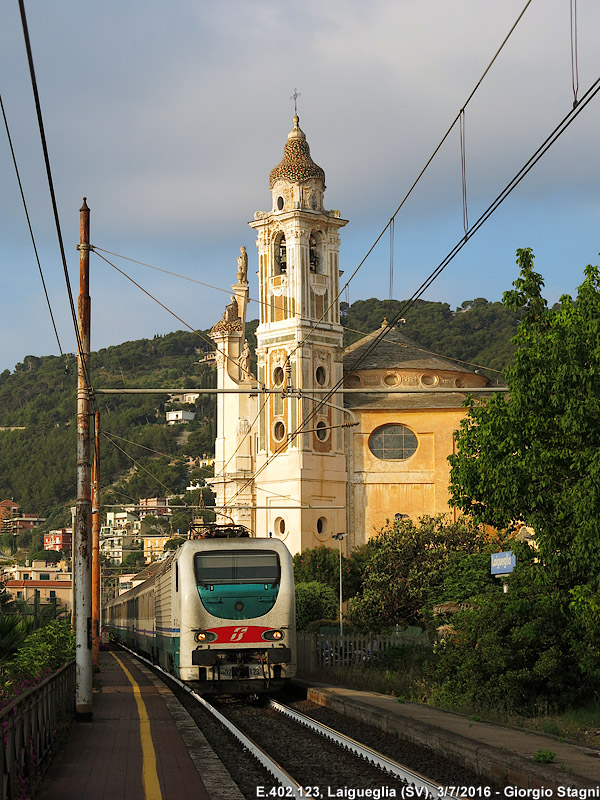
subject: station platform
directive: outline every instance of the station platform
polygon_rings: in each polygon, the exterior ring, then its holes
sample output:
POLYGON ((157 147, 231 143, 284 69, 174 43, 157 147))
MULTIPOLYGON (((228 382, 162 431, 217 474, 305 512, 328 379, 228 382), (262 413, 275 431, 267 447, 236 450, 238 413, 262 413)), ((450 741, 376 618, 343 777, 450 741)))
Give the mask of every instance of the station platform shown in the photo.
POLYGON ((100 673, 101 691, 93 693, 93 722, 74 722, 66 746, 57 754, 36 793, 37 800, 182 800, 242 800, 242 795, 200 731, 176 698, 145 666, 123 650, 100 653, 100 673))
POLYGON ((420 704, 401 702, 391 696, 310 682, 306 683, 308 700, 391 733, 439 753, 487 778, 508 787, 516 787, 525 791, 505 795, 509 797, 559 797, 600 798, 600 749, 560 740, 556 737, 530 733, 511 727, 480 722, 466 716, 444 711, 420 704), (532 757, 540 750, 556 753, 552 763, 536 763, 532 757), (546 789, 549 793, 537 795, 535 790, 546 789))

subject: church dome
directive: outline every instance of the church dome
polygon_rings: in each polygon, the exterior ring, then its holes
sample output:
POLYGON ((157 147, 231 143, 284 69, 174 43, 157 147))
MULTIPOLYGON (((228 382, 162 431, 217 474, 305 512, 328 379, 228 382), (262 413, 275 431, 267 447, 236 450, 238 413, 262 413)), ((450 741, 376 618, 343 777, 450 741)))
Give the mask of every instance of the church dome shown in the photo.
POLYGON ((282 161, 270 171, 270 186, 271 190, 279 179, 284 179, 293 183, 301 183, 311 178, 319 179, 325 185, 325 172, 311 159, 309 146, 306 140, 306 136, 299 126, 299 117, 294 115, 294 128, 288 135, 284 150, 284 155, 282 161))

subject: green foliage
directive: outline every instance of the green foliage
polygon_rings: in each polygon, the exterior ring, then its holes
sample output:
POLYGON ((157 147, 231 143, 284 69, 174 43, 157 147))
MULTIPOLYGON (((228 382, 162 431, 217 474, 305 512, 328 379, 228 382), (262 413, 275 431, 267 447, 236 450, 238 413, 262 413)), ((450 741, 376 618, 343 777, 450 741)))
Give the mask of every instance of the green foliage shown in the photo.
POLYGON ((0 692, 5 698, 10 697, 11 693, 17 694, 28 686, 34 684, 66 664, 75 657, 75 638, 69 623, 55 620, 28 635, 6 668, 3 675, 3 683, 0 692))
POLYGON ((456 635, 441 642, 437 649, 438 661, 433 675, 437 688, 434 693, 436 700, 458 710, 473 709, 493 709, 520 714, 535 713, 541 709, 558 709, 583 698, 590 689, 590 683, 585 678, 570 647, 571 636, 568 603, 563 592, 546 583, 544 574, 534 560, 535 553, 523 545, 517 545, 517 566, 510 578, 508 594, 494 592, 480 599, 476 609, 455 614, 451 620, 456 635))
MULTIPOLYGON (((293 557, 294 571, 294 579, 296 583, 319 582, 325 584, 333 589, 339 598, 339 588, 340 562, 338 550, 321 546, 298 553, 293 557)), ((359 590, 362 581, 361 572, 360 556, 352 554, 351 558, 347 559, 342 555, 342 594, 345 601, 359 590)))
MULTIPOLYGON (((454 312, 447 303, 418 300, 405 315, 406 323, 401 329, 404 334, 424 348, 449 357, 460 359, 496 370, 503 370, 512 358, 514 350, 511 340, 517 329, 519 313, 498 302, 489 302, 483 298, 463 302, 460 308, 454 312)), ((346 346, 359 339, 361 335, 379 328, 384 317, 390 320, 402 310, 406 301, 392 300, 383 300, 372 299, 355 301, 350 307, 345 303, 340 304, 342 323, 346 328, 344 342, 346 346)), ((499 376, 491 370, 488 374, 494 381, 499 376)))
POLYGON ((473 401, 457 435, 457 454, 451 457, 452 502, 479 520, 501 528, 520 519, 535 530, 540 562, 546 585, 560 592, 567 616, 565 621, 571 632, 571 648, 578 652, 579 663, 586 672, 600 680, 599 618, 597 597, 600 593, 600 273, 597 267, 586 266, 585 277, 575 300, 565 294, 558 307, 549 310, 541 294, 543 283, 540 275, 533 271, 533 254, 528 248, 517 252, 521 275, 504 297, 505 306, 518 311, 522 318, 515 341, 515 361, 506 369, 509 396, 495 396, 483 405, 473 401))
POLYGON ((549 763, 553 762, 556 755, 556 753, 552 751, 548 750, 540 749, 532 757, 534 762, 541 763, 549 763))
POLYGON ((489 554, 497 549, 498 543, 491 540, 482 528, 463 518, 456 522, 446 522, 443 517, 423 517, 417 525, 408 519, 398 520, 384 529, 366 545, 363 594, 351 600, 348 617, 351 623, 364 630, 379 630, 396 625, 431 625, 433 605, 448 601, 465 602, 477 596, 488 587, 497 589, 489 574, 489 554))
POLYGON ((2 669, 23 644, 27 636, 31 632, 33 625, 33 617, 27 618, 15 613, 0 613, 0 666, 2 669))
POLYGON ((337 612, 339 600, 334 590, 325 584, 314 581, 296 584, 296 625, 299 630, 305 630, 310 622, 326 618, 335 618, 337 612))
MULTIPOLYGON (((0 432, 0 498, 15 497, 22 509, 48 517, 46 529, 70 524, 69 508, 76 493, 76 374, 73 357, 69 357, 71 369, 66 374, 64 358, 26 356, 11 374, 7 369, 0 377, 0 426, 14 426, 26 429, 0 432)), ((165 424, 164 405, 169 396, 97 396, 102 430, 108 435, 101 437, 102 484, 107 487, 131 469, 133 463, 123 450, 142 465, 133 475, 123 479, 120 495, 110 494, 109 499, 115 502, 134 501, 143 496, 154 496, 168 491, 180 491, 185 471, 183 461, 176 465, 175 458, 185 453, 194 456, 213 452, 215 398, 201 395, 196 404, 197 421, 189 448, 178 443, 180 430, 165 424), (156 470, 160 483, 152 479, 143 468, 152 473, 156 470)), ((204 388, 214 386, 214 367, 197 362, 211 346, 196 334, 181 332, 128 343, 91 353, 91 374, 94 387, 156 387, 177 385, 204 388)), ((18 546, 29 546, 30 540, 26 536, 18 546)))
POLYGON ((145 563, 143 549, 137 549, 129 552, 122 560, 122 566, 125 570, 130 569, 138 570, 143 568, 145 563))
POLYGON ((176 550, 187 540, 181 536, 176 538, 172 538, 167 541, 164 546, 164 551, 176 550))
POLYGON ((43 561, 49 564, 55 564, 62 560, 64 556, 61 552, 54 550, 42 550, 31 551, 29 558, 30 562, 37 561, 43 561))

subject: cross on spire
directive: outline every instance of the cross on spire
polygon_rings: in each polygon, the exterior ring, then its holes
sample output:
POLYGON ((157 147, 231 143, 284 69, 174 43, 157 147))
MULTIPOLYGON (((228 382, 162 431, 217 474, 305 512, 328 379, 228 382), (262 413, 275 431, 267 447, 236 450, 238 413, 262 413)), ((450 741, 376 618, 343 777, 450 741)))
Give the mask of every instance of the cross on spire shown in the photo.
POLYGON ((297 98, 302 94, 298 92, 296 88, 294 88, 294 93, 290 97, 290 99, 294 101, 295 116, 296 115, 297 117, 297 98))

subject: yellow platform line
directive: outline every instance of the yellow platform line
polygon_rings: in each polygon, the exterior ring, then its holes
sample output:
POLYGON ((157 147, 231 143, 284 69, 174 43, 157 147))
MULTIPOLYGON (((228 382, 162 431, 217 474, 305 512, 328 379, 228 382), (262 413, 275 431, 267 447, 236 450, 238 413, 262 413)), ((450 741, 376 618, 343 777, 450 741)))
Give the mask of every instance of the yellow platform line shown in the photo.
POLYGON ((146 800, 162 800, 162 795, 156 767, 156 755, 151 734, 150 722, 141 693, 140 687, 124 664, 115 654, 111 653, 125 674, 132 685, 140 722, 140 733, 143 759, 142 768, 144 790, 146 800))

